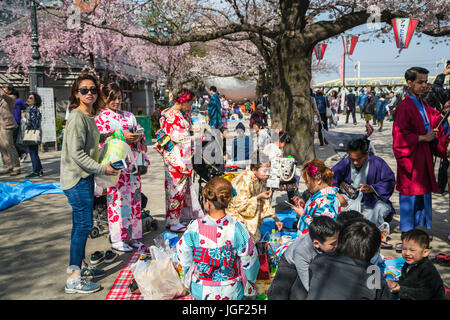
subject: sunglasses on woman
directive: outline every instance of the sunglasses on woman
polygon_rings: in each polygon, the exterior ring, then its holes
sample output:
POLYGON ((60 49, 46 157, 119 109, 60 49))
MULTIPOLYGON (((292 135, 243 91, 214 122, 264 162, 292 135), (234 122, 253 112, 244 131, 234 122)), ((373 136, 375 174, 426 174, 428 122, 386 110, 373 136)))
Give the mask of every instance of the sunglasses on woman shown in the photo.
POLYGON ((97 94, 97 88, 93 88, 89 89, 85 88, 81 88, 76 91, 80 92, 83 95, 89 94, 87 93, 90 92, 93 94, 97 94))

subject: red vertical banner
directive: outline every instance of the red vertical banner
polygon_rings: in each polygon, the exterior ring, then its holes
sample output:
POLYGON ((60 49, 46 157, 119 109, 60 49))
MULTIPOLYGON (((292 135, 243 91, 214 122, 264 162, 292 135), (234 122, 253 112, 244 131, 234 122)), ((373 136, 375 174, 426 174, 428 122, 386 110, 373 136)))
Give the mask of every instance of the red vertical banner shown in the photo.
POLYGON ((344 85, 344 54, 341 54, 341 58, 340 71, 340 78, 343 85, 344 85))
POLYGON ((349 54, 352 55, 355 48, 357 42, 359 38, 358 36, 351 36, 351 40, 349 54))

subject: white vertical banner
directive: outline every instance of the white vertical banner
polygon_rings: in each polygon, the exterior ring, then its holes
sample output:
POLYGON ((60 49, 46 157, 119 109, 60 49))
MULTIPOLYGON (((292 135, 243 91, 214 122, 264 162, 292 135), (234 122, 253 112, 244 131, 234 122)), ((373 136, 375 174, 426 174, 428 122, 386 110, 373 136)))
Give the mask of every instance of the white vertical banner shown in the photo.
POLYGON ((37 92, 40 96, 42 100, 42 104, 40 109, 42 116, 41 124, 42 132, 42 143, 51 142, 56 142, 56 130, 55 113, 54 92, 53 88, 42 88, 38 87, 37 92))

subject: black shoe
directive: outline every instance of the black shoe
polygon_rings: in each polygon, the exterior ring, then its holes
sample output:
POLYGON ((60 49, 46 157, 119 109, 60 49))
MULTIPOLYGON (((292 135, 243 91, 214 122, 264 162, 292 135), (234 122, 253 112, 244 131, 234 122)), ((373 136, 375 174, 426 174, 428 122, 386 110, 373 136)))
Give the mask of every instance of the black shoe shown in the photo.
POLYGON ((97 251, 92 254, 91 253, 90 262, 93 266, 94 265, 98 264, 104 260, 105 255, 104 255, 103 251, 97 251))
POLYGON ((107 263, 112 263, 118 256, 119 255, 111 250, 107 250, 109 251, 106 251, 104 258, 104 262, 107 263))
POLYGON ((41 178, 44 174, 45 173, 41 170, 39 173, 39 175, 41 178))

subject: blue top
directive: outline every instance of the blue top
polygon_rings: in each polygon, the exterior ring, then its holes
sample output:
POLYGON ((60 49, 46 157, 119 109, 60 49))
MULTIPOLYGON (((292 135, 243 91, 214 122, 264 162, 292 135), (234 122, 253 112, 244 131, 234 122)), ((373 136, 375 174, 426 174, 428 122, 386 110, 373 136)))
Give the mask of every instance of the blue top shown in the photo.
POLYGON ((218 94, 219 93, 214 93, 211 97, 209 104, 207 106, 208 114, 210 119, 209 124, 212 127, 218 129, 222 126, 221 113, 221 105, 220 98, 218 94))
POLYGON ((329 105, 328 99, 325 96, 321 95, 319 96, 315 96, 317 107, 320 114, 326 114, 326 109, 329 105))
POLYGON ((13 114, 14 118, 19 125, 21 121, 21 111, 26 109, 27 106, 26 105, 22 99, 17 99, 15 103, 14 111, 13 114))
POLYGON ((367 99, 368 95, 365 93, 363 93, 359 95, 357 99, 357 105, 359 106, 363 106, 365 103, 367 99))

